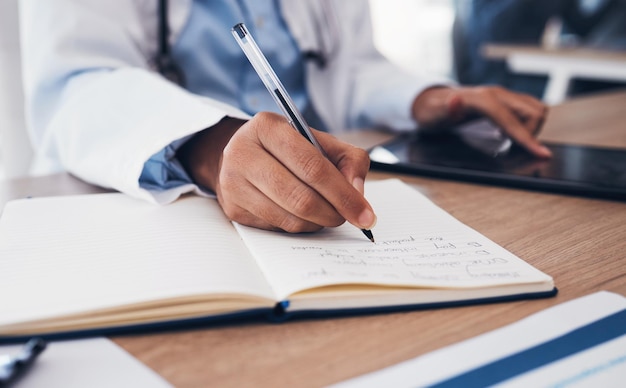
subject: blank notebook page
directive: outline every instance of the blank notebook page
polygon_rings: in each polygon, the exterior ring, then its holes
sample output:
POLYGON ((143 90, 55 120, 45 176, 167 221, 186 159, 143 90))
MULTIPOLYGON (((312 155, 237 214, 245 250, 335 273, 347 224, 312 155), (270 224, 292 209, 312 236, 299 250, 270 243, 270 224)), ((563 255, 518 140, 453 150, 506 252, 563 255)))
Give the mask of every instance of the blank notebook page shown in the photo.
POLYGON ((272 293, 232 226, 214 200, 193 196, 185 197, 167 206, 156 206, 118 193, 17 200, 7 204, 0 220, 0 324, 72 313, 114 306, 209 292, 254 294, 273 299, 272 293))

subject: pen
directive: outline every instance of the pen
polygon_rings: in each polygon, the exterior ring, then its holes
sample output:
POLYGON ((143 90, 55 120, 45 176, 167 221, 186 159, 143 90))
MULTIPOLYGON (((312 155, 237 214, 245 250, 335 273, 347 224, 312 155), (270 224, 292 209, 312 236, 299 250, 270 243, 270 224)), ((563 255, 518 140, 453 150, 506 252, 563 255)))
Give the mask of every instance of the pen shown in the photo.
POLYGON ((29 367, 33 364, 38 355, 46 348, 46 342, 39 338, 33 338, 25 344, 20 354, 14 357, 6 355, 4 356, 0 356, 0 386, 3 387, 8 386, 14 382, 27 371, 29 367))
MULTIPOLYGON (((239 45, 277 104, 281 109, 291 125, 308 140, 327 158, 327 155, 314 136, 304 118, 282 84, 246 27, 243 23, 238 23, 232 29, 232 33, 239 45)), ((372 232, 367 229, 360 229, 363 233, 370 241, 374 242, 374 238, 372 232)))

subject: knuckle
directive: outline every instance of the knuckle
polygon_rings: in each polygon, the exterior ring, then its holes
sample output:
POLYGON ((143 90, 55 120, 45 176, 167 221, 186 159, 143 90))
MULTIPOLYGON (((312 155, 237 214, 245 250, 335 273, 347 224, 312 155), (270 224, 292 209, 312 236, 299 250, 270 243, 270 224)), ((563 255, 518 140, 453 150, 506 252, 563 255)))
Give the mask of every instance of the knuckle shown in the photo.
POLYGON ((302 231, 303 226, 304 226, 302 221, 298 220, 293 217, 285 217, 280 220, 277 224, 278 227, 286 232, 291 233, 298 233, 302 231))
POLYGON ((229 219, 236 222, 245 223, 247 217, 245 216, 248 214, 239 207, 227 202, 220 201, 221 206, 224 213, 229 219))
POLYGON ((238 169, 234 168, 228 163, 224 162, 219 172, 218 179, 218 183, 220 187, 222 192, 232 195, 232 192, 236 190, 239 186, 240 176, 238 169))
POLYGON ((273 118, 274 120, 275 115, 274 113, 265 111, 261 111, 261 112, 256 113, 253 118, 258 121, 263 121, 263 122, 272 120, 273 118))
POLYGON ((286 232, 291 233, 295 233, 310 232, 315 231, 321 229, 321 226, 311 223, 293 216, 286 216, 281 219, 277 224, 278 227, 286 232))
POLYGON ((368 152, 363 149, 358 147, 354 147, 354 155, 355 159, 359 165, 361 164, 369 166, 370 160, 368 152))
POLYGON ((275 123, 285 121, 285 118, 282 116, 272 112, 263 111, 255 114, 256 115, 252 118, 257 125, 254 126, 258 129, 257 130, 266 131, 271 134, 275 123))
POLYGON ((320 155, 304 155, 299 159, 298 164, 303 174, 303 180, 309 184, 315 185, 323 182, 326 178, 325 168, 327 161, 320 155))
POLYGON ((317 201, 317 195, 307 188, 309 187, 301 186, 292 191, 291 195, 291 206, 293 213, 302 218, 309 219, 318 210, 317 201))
POLYGON ((332 227, 337 227, 343 224, 346 220, 342 216, 337 213, 333 218, 328 220, 328 222, 323 226, 332 227))
POLYGON ((222 151, 221 160, 222 167, 227 166, 236 165, 242 160, 246 160, 246 156, 248 152, 246 150, 247 147, 241 139, 240 136, 235 135, 225 146, 222 151))
POLYGON ((222 151, 222 169, 223 169, 228 166, 233 162, 237 161, 238 159, 237 155, 239 154, 237 147, 233 142, 229 142, 224 148, 222 151))

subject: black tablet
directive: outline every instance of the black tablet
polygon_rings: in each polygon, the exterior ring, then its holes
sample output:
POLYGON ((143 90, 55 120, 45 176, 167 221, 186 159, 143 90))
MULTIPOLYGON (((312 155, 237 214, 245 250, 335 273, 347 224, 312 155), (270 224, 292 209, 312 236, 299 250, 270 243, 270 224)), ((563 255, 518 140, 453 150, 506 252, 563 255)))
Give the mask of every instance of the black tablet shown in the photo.
POLYGON ((626 150, 563 144, 545 144, 553 153, 553 158, 545 160, 536 158, 517 146, 490 145, 482 148, 473 146, 460 136, 449 134, 410 134, 403 135, 386 144, 371 149, 369 153, 372 163, 372 168, 397 172, 513 187, 626 201, 626 150))

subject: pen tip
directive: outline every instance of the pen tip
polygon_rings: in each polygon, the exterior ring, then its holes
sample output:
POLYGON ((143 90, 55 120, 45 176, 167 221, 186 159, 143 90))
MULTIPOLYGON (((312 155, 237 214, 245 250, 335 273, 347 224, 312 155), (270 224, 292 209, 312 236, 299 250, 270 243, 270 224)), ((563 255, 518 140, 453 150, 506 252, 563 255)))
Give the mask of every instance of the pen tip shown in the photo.
POLYGON ((370 241, 374 243, 375 242, 373 234, 370 230, 366 229, 361 229, 363 233, 370 241))

